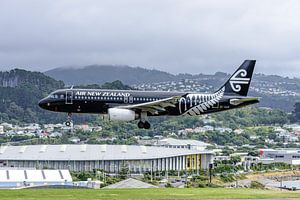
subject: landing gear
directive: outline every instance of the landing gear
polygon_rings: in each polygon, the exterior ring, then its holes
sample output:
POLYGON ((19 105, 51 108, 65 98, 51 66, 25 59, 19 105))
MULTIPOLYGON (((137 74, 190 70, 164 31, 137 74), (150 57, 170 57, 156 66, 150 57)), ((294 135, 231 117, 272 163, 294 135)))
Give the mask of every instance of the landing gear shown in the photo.
POLYGON ((71 122, 70 121, 66 121, 65 124, 66 126, 70 127, 71 126, 71 122))
POLYGON ((65 123, 66 126, 70 127, 72 123, 72 113, 68 113, 67 120, 65 123))
POLYGON ((138 122, 138 126, 141 130, 143 128, 146 129, 150 129, 151 125, 150 124, 147 120, 147 112, 142 112, 140 115, 140 121, 138 122))
POLYGON ((139 121, 137 125, 139 126, 137 127, 141 129, 144 128, 144 123, 141 121, 139 121))
POLYGON ((142 122, 144 121, 140 121, 138 122, 138 126, 141 130, 142 128, 146 129, 150 129, 151 126, 149 122, 148 121, 142 122))
POLYGON ((150 129, 151 126, 149 122, 147 121, 145 121, 144 124, 144 128, 146 129, 150 129))

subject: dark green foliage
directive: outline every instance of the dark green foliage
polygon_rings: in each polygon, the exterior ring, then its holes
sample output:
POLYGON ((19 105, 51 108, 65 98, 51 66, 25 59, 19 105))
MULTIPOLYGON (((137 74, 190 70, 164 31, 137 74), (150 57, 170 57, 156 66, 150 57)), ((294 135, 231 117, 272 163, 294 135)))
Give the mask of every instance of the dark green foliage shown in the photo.
POLYGON ((73 181, 87 181, 88 177, 89 178, 93 179, 94 178, 94 174, 90 172, 74 172, 71 174, 73 179, 75 180, 73 181))
POLYGON ((63 80, 67 84, 73 85, 88 84, 92 84, 96 83, 99 84, 103 84, 106 82, 111 82, 115 80, 120 80, 127 84, 142 83, 157 82, 161 82, 167 80, 175 80, 176 76, 168 73, 157 70, 151 70, 138 67, 121 66, 107 65, 92 65, 81 68, 58 68, 44 72, 48 75, 58 80, 63 80))
POLYGON ((236 181, 236 179, 234 175, 233 174, 229 174, 225 175, 226 174, 221 174, 220 177, 221 180, 225 183, 236 181))
POLYGON ((83 85, 74 86, 74 88, 78 88, 91 89, 110 89, 127 90, 134 90, 134 88, 127 85, 124 85, 121 81, 117 80, 112 82, 107 82, 102 85, 95 84, 83 85))
POLYGON ((38 107, 38 101, 47 95, 51 92, 56 89, 63 88, 65 84, 61 81, 57 81, 39 72, 31 72, 24 70, 19 69, 15 69, 8 72, 0 72, 0 116, 3 121, 12 120, 16 122, 36 122, 57 121, 57 119, 61 118, 61 115, 53 115, 55 114, 44 111, 38 107))
MULTIPOLYGON (((39 101, 55 90, 66 87, 62 81, 57 81, 39 72, 32 72, 19 69, 15 69, 7 72, 0 72, 0 122, 2 121, 16 123, 21 122, 34 123, 32 122, 41 123, 52 123, 63 122, 66 118, 66 114, 62 113, 55 113, 43 110, 38 105, 39 101)), ((123 90, 134 89, 129 86, 123 85, 121 81, 115 81, 111 83, 106 83, 101 86, 96 84, 84 86, 78 86, 77 88, 82 87, 80 88, 119 89, 123 90)), ((80 122, 91 121, 95 119, 94 115, 74 115, 74 121, 80 122)))
POLYGON ((250 186, 250 188, 255 189, 265 189, 265 186, 261 183, 257 181, 251 181, 250 186))
POLYGON ((248 107, 241 109, 237 109, 226 112, 219 113, 215 115, 216 119, 216 121, 222 121, 225 126, 233 129, 245 126, 269 125, 276 125, 274 124, 282 125, 288 122, 288 117, 287 113, 281 110, 275 109, 254 109, 250 107, 248 107))
POLYGON ((123 180, 124 180, 129 177, 130 173, 129 172, 128 164, 127 166, 124 162, 123 165, 121 167, 119 174, 119 178, 123 180))
POLYGON ((258 164, 251 167, 252 170, 257 171, 264 171, 281 170, 289 170, 293 169, 292 165, 287 164, 283 163, 278 163, 266 164, 258 163, 258 164))

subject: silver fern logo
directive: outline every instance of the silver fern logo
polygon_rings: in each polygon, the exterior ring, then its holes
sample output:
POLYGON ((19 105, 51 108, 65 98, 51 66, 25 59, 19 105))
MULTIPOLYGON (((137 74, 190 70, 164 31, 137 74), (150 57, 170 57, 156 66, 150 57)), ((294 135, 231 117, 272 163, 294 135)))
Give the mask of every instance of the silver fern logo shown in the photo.
POLYGON ((230 85, 233 91, 236 92, 240 92, 242 88, 241 84, 242 85, 244 85, 249 84, 250 80, 250 78, 246 78, 247 76, 247 71, 245 69, 241 69, 239 70, 234 74, 230 80, 230 85))
POLYGON ((199 115, 202 113, 206 113, 205 112, 213 107, 218 104, 220 100, 223 96, 224 95, 225 87, 222 88, 222 89, 217 92, 213 94, 190 94, 185 98, 180 99, 179 104, 179 111, 180 113, 184 112, 183 115, 188 115, 192 116, 199 115), (182 111, 181 107, 182 103, 184 105, 184 109, 182 111), (201 101, 197 101, 198 98, 201 101))

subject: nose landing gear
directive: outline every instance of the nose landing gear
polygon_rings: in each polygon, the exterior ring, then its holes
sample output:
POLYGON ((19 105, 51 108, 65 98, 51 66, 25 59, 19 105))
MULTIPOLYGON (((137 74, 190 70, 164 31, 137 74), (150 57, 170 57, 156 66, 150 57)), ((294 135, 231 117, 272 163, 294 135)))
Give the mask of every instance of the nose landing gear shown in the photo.
POLYGON ((67 117, 67 121, 65 123, 66 126, 69 127, 71 126, 72 122, 72 113, 68 113, 67 117))

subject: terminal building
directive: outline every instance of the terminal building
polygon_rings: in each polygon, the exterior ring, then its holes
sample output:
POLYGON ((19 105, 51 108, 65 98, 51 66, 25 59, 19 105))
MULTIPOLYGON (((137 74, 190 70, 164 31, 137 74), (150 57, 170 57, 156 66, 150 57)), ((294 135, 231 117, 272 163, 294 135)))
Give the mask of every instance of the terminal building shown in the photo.
POLYGON ((19 187, 40 186, 45 185, 43 186, 49 185, 47 186, 54 185, 72 185, 72 179, 71 175, 68 170, 46 170, 24 169, 0 169, 0 188, 4 188, 19 187))
POLYGON ((195 140, 186 140, 170 138, 166 138, 159 140, 153 145, 158 146, 160 146, 170 148, 179 148, 184 149, 199 150, 203 150, 207 149, 208 146, 212 146, 209 144, 201 141, 195 140))
POLYGON ((92 171, 95 169, 103 169, 109 173, 118 173, 122 167, 127 166, 131 173, 142 173, 152 171, 171 171, 169 170, 181 171, 207 169, 212 162, 214 154, 212 151, 191 149, 170 148, 149 146, 121 145, 90 145, 85 144, 81 145, 39 145, 17 146, 0 146, 0 167, 19 168, 52 169, 67 169, 71 171, 92 171))
POLYGON ((262 164, 279 163, 284 163, 294 165, 300 165, 300 149, 261 149, 260 152, 260 157, 259 162, 264 163, 262 164))

